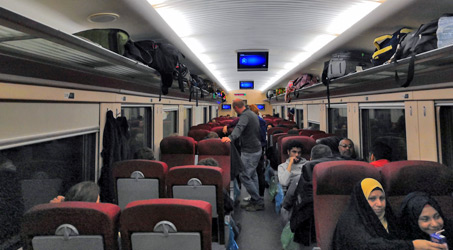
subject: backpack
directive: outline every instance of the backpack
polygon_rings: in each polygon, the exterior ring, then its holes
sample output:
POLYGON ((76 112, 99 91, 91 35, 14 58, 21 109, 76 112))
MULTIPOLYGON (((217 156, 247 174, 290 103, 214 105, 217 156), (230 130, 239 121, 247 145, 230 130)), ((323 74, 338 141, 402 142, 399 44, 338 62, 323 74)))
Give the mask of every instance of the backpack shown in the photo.
POLYGON ((438 18, 426 24, 422 24, 417 30, 409 33, 403 38, 397 48, 396 52, 394 56, 391 60, 396 64, 396 60, 403 58, 410 57, 408 69, 407 78, 403 84, 400 80, 397 71, 395 71, 395 81, 402 87, 406 87, 410 84, 413 79, 414 75, 414 69, 415 55, 424 52, 437 48, 437 38, 436 33, 438 25, 438 18))
POLYGON ((389 61, 395 53, 398 45, 400 42, 408 33, 413 31, 413 30, 405 27, 400 29, 390 35, 388 34, 377 37, 374 41, 374 45, 376 48, 372 56, 371 63, 375 66, 383 64, 389 61))
POLYGON ((79 37, 85 38, 103 47, 120 55, 124 55, 125 49, 124 47, 129 40, 129 35, 126 31, 119 29, 91 29, 72 34, 79 37))
POLYGON ((274 97, 274 96, 276 92, 275 90, 271 89, 272 90, 268 90, 266 94, 266 98, 270 101, 268 102, 271 102, 271 98, 274 97))
POLYGON ((294 85, 294 81, 292 80, 290 81, 289 81, 286 88, 285 101, 285 102, 290 103, 291 101, 290 93, 295 91, 296 87, 294 85))

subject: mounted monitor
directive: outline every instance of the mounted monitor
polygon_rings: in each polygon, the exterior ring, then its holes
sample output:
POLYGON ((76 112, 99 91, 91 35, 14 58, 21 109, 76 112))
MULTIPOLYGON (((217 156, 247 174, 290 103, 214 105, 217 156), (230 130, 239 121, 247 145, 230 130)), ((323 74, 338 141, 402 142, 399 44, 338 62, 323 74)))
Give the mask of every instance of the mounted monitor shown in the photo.
POLYGON ((240 81, 239 84, 240 89, 254 89, 254 81, 240 81))
POLYGON ((238 51, 237 54, 237 65, 238 71, 267 71, 268 69, 268 60, 269 52, 267 51, 238 51))
POLYGON ((222 110, 231 110, 231 104, 222 104, 222 110))
POLYGON ((257 108, 260 110, 265 110, 265 104, 256 104, 257 108))

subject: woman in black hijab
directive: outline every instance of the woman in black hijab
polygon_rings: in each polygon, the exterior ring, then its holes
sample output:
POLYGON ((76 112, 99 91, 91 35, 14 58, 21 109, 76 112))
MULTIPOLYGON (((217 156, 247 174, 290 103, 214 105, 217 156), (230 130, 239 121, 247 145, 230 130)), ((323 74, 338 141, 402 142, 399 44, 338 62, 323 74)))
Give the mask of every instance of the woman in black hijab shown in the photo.
POLYGON ((377 180, 370 178, 365 178, 354 187, 349 206, 339 219, 334 235, 333 246, 333 250, 361 250, 365 249, 376 250, 392 250, 447 249, 444 245, 437 244, 426 240, 401 240, 396 226, 396 220, 390 207, 387 203, 384 191, 381 184, 377 180))
POLYGON ((430 235, 444 229, 445 231, 441 233, 446 237, 448 245, 451 247, 453 246, 453 229, 450 221, 446 220, 437 201, 432 198, 429 194, 422 192, 412 192, 406 196, 401 205, 400 214, 400 223, 404 238, 409 240, 418 239, 425 239, 430 240, 430 235))

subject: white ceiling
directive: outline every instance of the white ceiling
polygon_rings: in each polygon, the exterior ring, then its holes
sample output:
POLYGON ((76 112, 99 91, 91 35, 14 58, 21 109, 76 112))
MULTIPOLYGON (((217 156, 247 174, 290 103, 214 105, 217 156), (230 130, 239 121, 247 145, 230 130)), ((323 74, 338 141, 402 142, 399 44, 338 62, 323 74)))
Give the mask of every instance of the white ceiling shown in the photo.
POLYGON ((453 0, 447 0, 273 0, 150 0, 153 4, 143 0, 0 0, 1 6, 50 26, 69 33, 91 28, 120 28, 126 30, 134 40, 150 39, 168 41, 177 46, 187 57, 186 63, 193 72, 209 78, 227 90, 238 89, 239 80, 255 80, 255 89, 265 90, 277 84, 281 85, 305 72, 320 74, 322 62, 335 50, 347 48, 358 48, 373 51, 372 41, 376 36, 390 32, 403 25, 416 27, 422 23, 446 12, 453 12, 453 0), (236 51, 245 49, 269 49, 269 70, 264 72, 237 72, 236 51), (380 6, 350 29, 343 32, 348 18, 358 18, 366 12, 357 10, 344 16, 344 12, 358 5, 373 5, 380 6), (86 17, 97 12, 115 12, 121 17, 115 22, 102 24, 89 22, 86 17), (327 41, 322 42, 319 37, 336 38, 326 45, 327 41), (340 24, 337 28, 329 29, 332 24, 340 24))

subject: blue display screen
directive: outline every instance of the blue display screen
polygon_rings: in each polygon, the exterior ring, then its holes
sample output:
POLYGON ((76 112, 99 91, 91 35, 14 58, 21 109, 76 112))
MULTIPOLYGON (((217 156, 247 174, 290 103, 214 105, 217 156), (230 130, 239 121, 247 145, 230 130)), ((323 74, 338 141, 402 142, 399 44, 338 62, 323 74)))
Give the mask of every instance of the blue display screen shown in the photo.
POLYGON ((254 82, 252 81, 240 81, 240 89, 254 89, 254 82))
POLYGON ((264 110, 265 108, 265 104, 256 104, 258 109, 260 110, 264 110))
POLYGON ((222 107, 223 110, 231 110, 231 104, 223 104, 222 107))
POLYGON ((268 68, 268 52, 238 52, 238 69, 239 71, 243 70, 254 71, 252 70, 266 71, 268 68))

